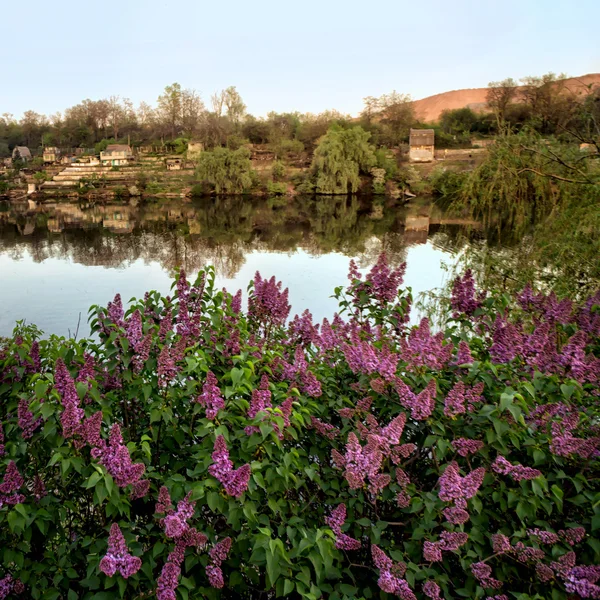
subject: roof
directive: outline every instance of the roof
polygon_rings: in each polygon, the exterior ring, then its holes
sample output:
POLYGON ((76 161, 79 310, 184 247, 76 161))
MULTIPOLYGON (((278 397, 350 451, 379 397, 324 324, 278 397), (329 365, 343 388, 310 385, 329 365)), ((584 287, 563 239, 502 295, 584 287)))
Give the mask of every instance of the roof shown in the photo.
POLYGON ((435 135, 433 129, 410 129, 410 146, 419 145, 434 145, 434 141, 435 135))
POLYGON ((110 144, 112 145, 108 145, 105 151, 108 152, 131 152, 131 148, 129 145, 123 144, 110 144))
POLYGON ((30 151, 28 147, 24 146, 16 146, 13 150, 13 158, 15 154, 18 151, 21 158, 28 158, 28 159, 32 158, 31 152, 30 151))

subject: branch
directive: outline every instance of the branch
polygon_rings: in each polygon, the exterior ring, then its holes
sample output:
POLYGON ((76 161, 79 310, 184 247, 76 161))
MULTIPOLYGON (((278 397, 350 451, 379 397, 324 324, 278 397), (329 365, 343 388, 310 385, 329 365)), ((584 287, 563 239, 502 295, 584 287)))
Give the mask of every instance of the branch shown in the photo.
POLYGON ((577 180, 566 178, 556 175, 543 173, 534 169, 530 168, 524 168, 517 171, 517 175, 518 175, 524 172, 531 172, 537 175, 544 177, 566 182, 578 184, 585 184, 592 185, 596 183, 589 180, 577 180))

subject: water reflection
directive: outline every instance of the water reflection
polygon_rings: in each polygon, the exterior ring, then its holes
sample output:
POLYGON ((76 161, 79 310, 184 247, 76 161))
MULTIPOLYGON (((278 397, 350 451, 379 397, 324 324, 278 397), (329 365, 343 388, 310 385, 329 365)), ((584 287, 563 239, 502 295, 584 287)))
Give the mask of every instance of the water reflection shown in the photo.
POLYGON ((220 285, 244 287, 256 268, 284 279, 290 290, 294 311, 309 307, 319 319, 335 308, 330 302, 321 300, 329 295, 334 285, 344 284, 349 257, 354 257, 362 268, 367 269, 384 249, 393 265, 408 259, 407 284, 426 289, 440 284, 440 260, 474 238, 484 236, 479 224, 463 219, 450 219, 439 207, 425 200, 401 207, 393 202, 367 202, 343 198, 296 198, 292 200, 228 198, 97 205, 66 203, 37 205, 31 202, 0 205, 0 269, 2 273, 0 336, 10 331, 17 317, 38 323, 46 332, 66 334, 77 319, 77 311, 86 310, 90 303, 105 303, 119 290, 125 296, 142 294, 148 287, 167 292, 171 270, 182 265, 191 274, 207 264, 215 265, 220 285), (294 284, 298 292, 294 304, 294 284))

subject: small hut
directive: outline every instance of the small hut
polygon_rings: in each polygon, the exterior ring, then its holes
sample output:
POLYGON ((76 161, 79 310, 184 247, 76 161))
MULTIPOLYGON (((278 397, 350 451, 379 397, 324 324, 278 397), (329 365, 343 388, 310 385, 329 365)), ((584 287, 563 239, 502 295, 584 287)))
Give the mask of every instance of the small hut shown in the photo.
POLYGON ((43 151, 43 159, 44 163, 57 163, 60 159, 60 150, 56 147, 46 147, 43 151))
POLYGON ((32 159, 31 153, 28 147, 24 146, 17 146, 13 149, 12 156, 13 160, 19 158, 26 162, 32 159))
POLYGON ((125 144, 113 144, 107 146, 106 150, 102 151, 100 154, 100 160, 103 166, 123 166, 128 164, 135 159, 134 158, 132 150, 130 146, 125 144))
POLYGON ((410 129, 409 158, 410 162, 432 162, 434 159, 434 139, 435 135, 433 129, 410 129))

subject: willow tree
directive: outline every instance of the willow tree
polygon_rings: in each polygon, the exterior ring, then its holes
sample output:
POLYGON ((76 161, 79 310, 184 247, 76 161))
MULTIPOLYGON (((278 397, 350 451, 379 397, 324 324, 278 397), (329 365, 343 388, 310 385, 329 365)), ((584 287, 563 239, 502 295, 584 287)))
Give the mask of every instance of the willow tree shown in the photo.
POLYGON ((312 169, 316 177, 316 192, 323 194, 338 194, 355 193, 358 189, 360 181, 360 173, 367 173, 376 163, 376 159, 373 146, 369 144, 370 134, 359 127, 353 127, 346 130, 334 124, 321 139, 314 153, 312 169))
POLYGON ((207 151, 202 153, 197 164, 196 174, 199 179, 212 185, 217 194, 239 194, 249 190, 252 185, 252 171, 250 157, 250 152, 245 146, 234 151, 227 148, 218 147, 211 151, 207 151))

